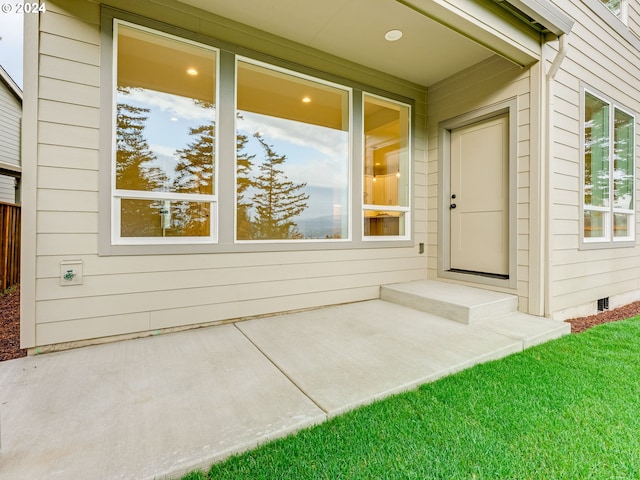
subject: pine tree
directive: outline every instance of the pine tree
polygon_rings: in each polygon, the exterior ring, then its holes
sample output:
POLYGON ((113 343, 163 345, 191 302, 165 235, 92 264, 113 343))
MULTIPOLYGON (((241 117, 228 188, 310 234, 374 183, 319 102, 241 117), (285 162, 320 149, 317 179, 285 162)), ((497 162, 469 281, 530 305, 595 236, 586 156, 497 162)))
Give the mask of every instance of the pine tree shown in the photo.
POLYGON ((298 216, 308 207, 306 201, 310 198, 303 190, 307 183, 296 184, 290 181, 279 167, 285 163, 286 155, 279 155, 265 142, 258 132, 253 136, 258 140, 265 154, 263 163, 259 166, 260 174, 254 181, 254 186, 257 191, 252 198, 255 213, 254 222, 255 230, 253 238, 258 239, 290 239, 302 237, 293 219, 298 216))
MULTIPOLYGON (((157 159, 155 155, 151 150, 144 136, 145 123, 149 109, 129 105, 125 103, 117 103, 116 154, 116 188, 122 190, 155 191, 162 189, 162 171, 151 164, 157 159)), ((131 200, 123 199, 121 210, 121 235, 125 237, 158 236, 160 227, 159 204, 143 200, 131 200)))
MULTIPOLYGON (((172 191, 179 193, 186 193, 212 195, 214 191, 214 141, 215 129, 213 122, 208 124, 189 129, 189 134, 195 138, 185 149, 177 150, 178 162, 175 169, 176 173, 172 191)), ((173 227, 177 230, 171 233, 189 236, 194 235, 208 235, 210 224, 210 210, 201 202, 175 202, 171 212, 173 227)))
POLYGON ((254 236, 253 224, 251 220, 250 211, 252 204, 250 200, 246 198, 247 190, 256 184, 251 175, 253 167, 253 160, 256 155, 248 155, 245 151, 245 146, 248 141, 248 137, 237 132, 236 141, 236 195, 237 215, 236 238, 241 240, 252 239, 254 236))

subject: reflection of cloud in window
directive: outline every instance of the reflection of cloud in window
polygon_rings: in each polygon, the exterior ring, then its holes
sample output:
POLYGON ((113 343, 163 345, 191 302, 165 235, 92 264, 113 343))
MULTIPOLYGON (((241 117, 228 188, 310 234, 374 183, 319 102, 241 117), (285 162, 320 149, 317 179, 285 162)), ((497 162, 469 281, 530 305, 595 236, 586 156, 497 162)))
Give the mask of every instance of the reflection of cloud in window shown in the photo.
POLYGON ((137 103, 141 104, 148 107, 156 107, 164 112, 168 112, 182 119, 193 120, 201 120, 209 122, 213 120, 215 116, 214 110, 205 108, 194 103, 193 99, 151 90, 141 89, 132 89, 128 94, 121 99, 130 99, 137 103))
POLYGON ((259 131, 266 138, 277 140, 284 140, 292 144, 311 148, 329 157, 338 157, 343 158, 348 149, 348 133, 320 126, 273 117, 266 116, 243 111, 238 122, 238 127, 252 134, 259 131))
POLYGON ((348 133, 324 127, 246 112, 241 112, 241 117, 238 121, 238 130, 248 135, 249 143, 245 146, 252 154, 256 152, 257 158, 253 161, 256 165, 260 163, 260 151, 253 148, 251 136, 256 132, 260 132, 267 142, 274 145, 274 149, 278 154, 287 156, 286 169, 286 174, 289 179, 295 182, 305 182, 309 185, 321 186, 333 188, 342 188, 348 184, 348 133))

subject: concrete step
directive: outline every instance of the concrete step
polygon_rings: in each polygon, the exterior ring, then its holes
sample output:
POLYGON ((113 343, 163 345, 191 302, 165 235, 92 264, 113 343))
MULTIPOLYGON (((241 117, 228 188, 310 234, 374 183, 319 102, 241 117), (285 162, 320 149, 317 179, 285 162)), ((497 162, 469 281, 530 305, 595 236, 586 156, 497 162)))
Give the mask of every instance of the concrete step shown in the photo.
POLYGON ((428 280, 422 280, 381 286, 380 299, 394 303, 466 324, 470 324, 516 312, 518 301, 517 296, 460 285, 428 280))
POLYGON ((522 341, 522 347, 525 349, 560 337, 571 333, 571 326, 569 323, 519 312, 513 312, 508 314, 485 319, 478 324, 478 327, 522 341))

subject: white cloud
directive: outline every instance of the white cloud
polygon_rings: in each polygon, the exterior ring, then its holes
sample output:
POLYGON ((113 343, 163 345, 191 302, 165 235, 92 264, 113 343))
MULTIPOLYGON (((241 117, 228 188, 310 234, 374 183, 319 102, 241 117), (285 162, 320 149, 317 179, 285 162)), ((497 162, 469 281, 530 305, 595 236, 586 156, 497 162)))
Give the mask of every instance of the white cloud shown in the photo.
POLYGON ((314 149, 329 157, 342 156, 348 147, 348 133, 337 130, 275 117, 269 117, 248 112, 242 112, 242 119, 237 123, 243 128, 250 132, 260 132, 264 137, 276 140, 283 140, 292 144, 314 149))
POLYGON ((348 133, 314 125, 244 112, 242 112, 242 120, 238 120, 238 128, 251 133, 260 132, 268 144, 281 142, 306 149, 304 163, 295 163, 295 152, 278 151, 279 154, 287 154, 288 160, 286 174, 291 181, 298 182, 306 182, 310 185, 334 188, 347 185, 348 175, 348 169, 345 159, 348 154, 348 133))
POLYGON ((202 120, 211 121, 215 116, 214 111, 200 107, 194 103, 193 99, 150 90, 133 89, 125 97, 132 100, 137 104, 140 104, 146 107, 157 108, 163 112, 167 112, 179 118, 189 120, 202 120))

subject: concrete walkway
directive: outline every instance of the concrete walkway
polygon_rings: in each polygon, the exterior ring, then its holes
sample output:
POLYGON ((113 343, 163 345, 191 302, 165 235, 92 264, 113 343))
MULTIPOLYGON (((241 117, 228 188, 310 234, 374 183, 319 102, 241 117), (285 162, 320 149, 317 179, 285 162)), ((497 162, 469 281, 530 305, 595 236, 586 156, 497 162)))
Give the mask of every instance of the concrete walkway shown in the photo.
POLYGON ((464 324, 380 300, 364 302, 278 316, 19 359, 0 363, 0 479, 131 479, 176 478, 193 467, 206 468, 216 460, 317 423, 352 408, 486 361, 499 358, 540 342, 568 333, 570 325, 543 318, 517 315, 464 324))

